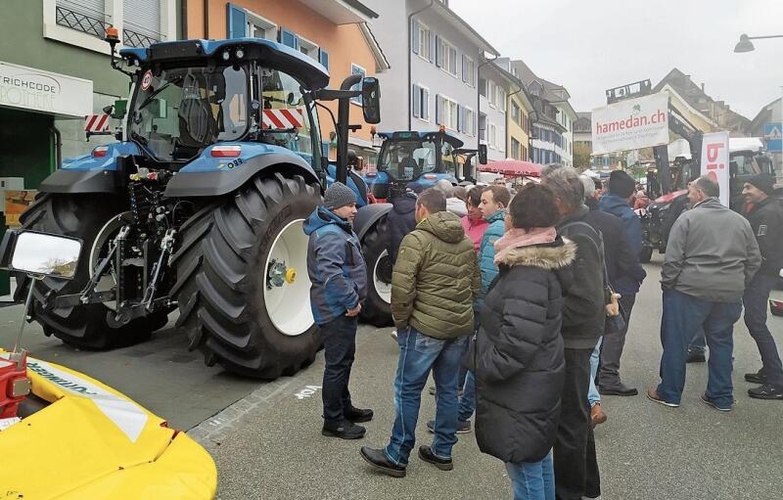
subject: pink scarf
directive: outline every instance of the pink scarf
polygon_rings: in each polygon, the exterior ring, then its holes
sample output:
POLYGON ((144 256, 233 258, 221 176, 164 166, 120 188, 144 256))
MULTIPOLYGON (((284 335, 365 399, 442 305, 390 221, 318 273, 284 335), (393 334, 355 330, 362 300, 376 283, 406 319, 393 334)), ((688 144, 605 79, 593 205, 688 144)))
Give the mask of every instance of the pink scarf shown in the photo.
POLYGON ((494 243, 496 254, 494 260, 496 265, 503 261, 504 259, 513 249, 541 244, 553 243, 558 235, 554 227, 546 227, 544 228, 533 228, 529 231, 519 228, 512 228, 506 232, 503 236, 494 243))

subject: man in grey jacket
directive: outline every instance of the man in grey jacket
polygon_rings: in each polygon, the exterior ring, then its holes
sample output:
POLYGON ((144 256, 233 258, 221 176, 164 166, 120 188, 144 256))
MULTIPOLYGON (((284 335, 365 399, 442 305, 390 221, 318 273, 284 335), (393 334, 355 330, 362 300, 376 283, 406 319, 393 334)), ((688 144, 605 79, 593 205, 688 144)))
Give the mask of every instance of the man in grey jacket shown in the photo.
POLYGON ((671 407, 678 407, 685 382, 687 347, 695 331, 703 327, 710 351, 708 386, 701 399, 707 404, 721 411, 730 411, 733 406, 732 366, 733 344, 733 325, 741 316, 743 292, 762 263, 759 248, 750 225, 745 218, 722 205, 718 202, 719 188, 708 176, 702 176, 688 185, 688 196, 692 209, 682 214, 673 225, 668 243, 661 275, 663 294, 663 313, 661 327, 661 338, 663 349, 660 367, 661 384, 647 388, 647 395, 650 400, 671 407))

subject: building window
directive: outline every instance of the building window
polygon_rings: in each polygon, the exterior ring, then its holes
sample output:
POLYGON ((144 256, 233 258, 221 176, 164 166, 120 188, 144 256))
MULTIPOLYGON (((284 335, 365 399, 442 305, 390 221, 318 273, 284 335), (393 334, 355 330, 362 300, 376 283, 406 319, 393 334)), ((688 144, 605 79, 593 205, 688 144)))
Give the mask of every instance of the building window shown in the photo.
MULTIPOLYGON (((362 67, 352 63, 351 66, 351 75, 361 75, 362 79, 366 76, 366 70, 362 67)), ((351 102, 362 106, 362 96, 351 97, 351 102)), ((351 87, 351 90, 361 90, 361 82, 351 87)))
POLYGON ((489 121, 488 130, 488 139, 489 147, 493 149, 497 149, 497 126, 493 123, 489 121))
POLYGON ((521 110, 520 109, 516 102, 512 102, 511 105, 511 117, 514 122, 521 126, 520 117, 521 110))
POLYGON ((488 98, 490 107, 496 108, 497 98, 497 93, 498 89, 494 82, 489 81, 487 82, 488 88, 488 98))
POLYGON ((413 83, 412 91, 413 107, 413 116, 421 119, 425 121, 429 121, 429 89, 413 83))
POLYGON ((247 17, 246 36, 257 38, 261 38, 270 40, 277 41, 278 30, 278 26, 274 23, 256 14, 246 10, 247 17))
POLYGON ((119 29, 123 47, 145 47, 160 41, 176 38, 176 23, 175 0, 43 0, 44 37, 107 54, 109 49, 104 40, 106 28, 111 25, 119 29))
POLYGON ((319 47, 312 42, 302 37, 298 37, 298 50, 305 55, 317 60, 318 58, 318 51, 319 47))
POLYGON ((528 160, 528 151, 526 147, 525 146, 521 146, 522 151, 521 154, 521 160, 526 161, 528 160))
POLYGON ((520 156, 520 145, 519 141, 515 138, 511 137, 511 157, 515 159, 521 159, 520 156))
POLYGON ((436 65, 456 77, 457 75, 457 50, 447 42, 447 41, 440 37, 436 37, 436 65))
POLYGON ((473 60, 463 54, 462 59, 462 80, 470 86, 475 88, 475 64, 473 60))
POLYGON ((479 94, 484 97, 488 97, 487 86, 488 83, 486 79, 479 77, 479 94))
POLYGON ((328 52, 314 43, 300 36, 294 32, 284 28, 279 28, 279 42, 300 52, 318 61, 327 69, 329 69, 329 56, 328 52))
POLYGON ((458 131, 467 135, 475 136, 475 112, 470 108, 462 106, 458 106, 458 131))
POLYGON ((436 121, 438 125, 442 125, 451 130, 457 131, 459 126, 459 107, 456 101, 444 96, 438 95, 436 99, 436 121))
POLYGON ((485 114, 481 113, 479 116, 479 120, 478 124, 479 130, 478 129, 479 135, 479 139, 484 143, 486 143, 487 131, 487 118, 485 114))
POLYGON ((411 34, 413 39, 411 45, 412 51, 428 61, 432 61, 431 33, 429 29, 426 25, 415 19, 412 19, 411 34))
POLYGON ((497 87, 497 91, 496 96, 497 100, 495 104, 500 111, 505 112, 506 110, 506 93, 504 89, 497 87))

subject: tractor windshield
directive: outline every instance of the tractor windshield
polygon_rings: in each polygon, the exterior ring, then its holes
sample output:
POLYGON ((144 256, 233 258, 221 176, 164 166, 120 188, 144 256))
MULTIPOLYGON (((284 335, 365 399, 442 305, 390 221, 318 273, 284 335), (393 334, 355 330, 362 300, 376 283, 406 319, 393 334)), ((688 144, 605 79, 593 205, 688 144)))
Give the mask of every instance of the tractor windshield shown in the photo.
POLYGON ((425 173, 436 171, 442 162, 437 161, 440 154, 438 146, 435 141, 414 139, 410 140, 387 139, 384 143, 378 159, 378 170, 388 172, 395 180, 412 180, 425 173))
POLYGON ((137 82, 137 91, 133 102, 129 123, 129 137, 146 147, 158 160, 165 161, 190 159, 206 147, 216 142, 237 140, 247 132, 249 125, 248 112, 249 98, 248 75, 245 68, 227 66, 214 68, 202 67, 184 67, 145 71, 137 82))

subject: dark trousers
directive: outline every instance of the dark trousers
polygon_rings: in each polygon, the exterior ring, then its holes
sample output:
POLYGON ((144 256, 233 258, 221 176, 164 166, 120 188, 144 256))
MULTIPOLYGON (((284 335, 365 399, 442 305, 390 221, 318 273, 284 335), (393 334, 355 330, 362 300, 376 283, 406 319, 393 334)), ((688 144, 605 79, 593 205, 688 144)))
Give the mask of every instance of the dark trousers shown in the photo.
POLYGON ((603 338, 600 355, 600 364, 598 382, 601 387, 608 388, 618 387, 622 382, 619 375, 620 361, 625 343, 632 310, 635 303, 636 294, 628 294, 622 296, 619 300, 621 308, 621 312, 625 325, 622 329, 611 332, 605 332, 603 338))
POLYGON ((766 375, 768 383, 778 388, 783 388, 783 369, 775 341, 766 325, 767 319, 768 301, 770 293, 777 281, 777 277, 757 274, 753 279, 745 291, 743 299, 745 309, 744 321, 750 333, 758 347, 762 362, 761 372, 766 375))
MULTIPOLYGON (((590 374, 590 357, 593 349, 572 349, 566 348, 564 352, 565 362, 565 382, 562 395, 562 405, 560 422, 554 447, 554 462, 556 497, 561 500, 579 500, 585 494, 588 444, 590 408, 587 399, 590 374)), ((597 463, 595 465, 593 483, 597 478, 597 463)), ((593 456, 595 452, 594 446, 592 450, 593 456)))
POLYGON ((357 326, 357 317, 341 316, 320 326, 324 344, 325 367, 322 387, 323 415, 325 422, 337 424, 343 422, 345 413, 350 411, 352 403, 350 393, 348 388, 351 369, 355 356, 355 341, 357 326))

